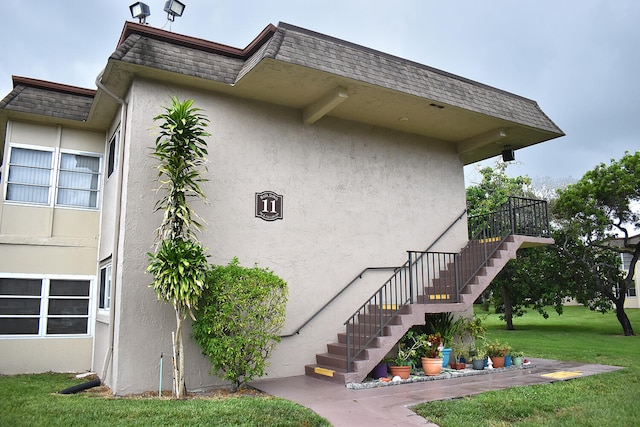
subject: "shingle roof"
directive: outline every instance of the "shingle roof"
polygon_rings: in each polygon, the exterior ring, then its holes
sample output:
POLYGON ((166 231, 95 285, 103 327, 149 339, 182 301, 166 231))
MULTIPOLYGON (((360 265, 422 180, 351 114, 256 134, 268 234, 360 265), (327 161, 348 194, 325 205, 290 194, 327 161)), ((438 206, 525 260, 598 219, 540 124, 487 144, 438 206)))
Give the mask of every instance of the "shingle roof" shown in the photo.
POLYGON ((116 60, 229 84, 237 83, 263 59, 267 58, 324 72, 435 101, 444 104, 556 133, 562 134, 561 130, 544 114, 535 101, 458 76, 427 66, 332 37, 284 23, 270 31, 265 30, 251 45, 252 49, 239 50, 199 39, 182 36, 172 39, 163 32, 136 24, 127 23, 120 45, 111 58, 116 60))
POLYGON ((0 102, 0 109, 8 110, 77 121, 86 121, 95 95, 95 91, 78 87, 59 84, 17 76, 13 76, 14 90, 0 102))
POLYGON ((555 132, 561 132, 559 128, 542 112, 535 101, 418 63, 390 55, 338 39, 286 24, 281 23, 277 29, 283 34, 283 40, 274 58, 283 61, 335 74, 450 105, 555 132))
MULTIPOLYGON (((245 49, 238 49, 208 41, 176 34, 136 23, 126 22, 117 49, 110 57, 109 63, 130 64, 151 69, 155 69, 222 83, 231 86, 238 84, 265 59, 301 67, 392 91, 396 93, 424 99, 548 132, 546 139, 562 135, 562 131, 544 114, 535 101, 414 62, 335 38, 281 22, 277 27, 270 25, 245 49)), ((14 79, 14 89, 0 104, 0 109, 11 110, 81 121, 87 120, 94 97, 95 91, 22 78, 14 79)))

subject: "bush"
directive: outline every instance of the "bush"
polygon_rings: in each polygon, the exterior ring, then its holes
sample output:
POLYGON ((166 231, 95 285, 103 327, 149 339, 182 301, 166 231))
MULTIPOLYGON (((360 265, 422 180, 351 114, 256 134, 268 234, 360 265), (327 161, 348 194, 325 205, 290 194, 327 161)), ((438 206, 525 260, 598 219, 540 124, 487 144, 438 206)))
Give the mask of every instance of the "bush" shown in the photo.
POLYGON ((268 357, 275 344, 280 341, 279 333, 284 323, 287 297, 287 284, 269 270, 255 266, 251 268, 241 267, 235 257, 227 266, 215 266, 207 273, 207 286, 201 298, 193 327, 193 336, 211 362, 213 374, 230 381, 234 392, 243 384, 253 379, 264 375, 268 357))

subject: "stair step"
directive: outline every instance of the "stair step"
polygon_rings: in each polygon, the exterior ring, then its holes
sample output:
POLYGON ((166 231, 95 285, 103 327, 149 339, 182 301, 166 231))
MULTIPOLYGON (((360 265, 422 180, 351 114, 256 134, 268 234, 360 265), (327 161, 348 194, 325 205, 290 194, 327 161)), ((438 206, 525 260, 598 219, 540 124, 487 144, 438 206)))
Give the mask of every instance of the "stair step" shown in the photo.
POLYGON ((362 324, 397 324, 401 320, 394 314, 390 313, 386 314, 372 313, 368 313, 364 314, 358 314, 358 322, 362 324))
MULTIPOLYGON (((346 357, 347 352, 347 348, 346 344, 337 342, 339 343, 333 343, 327 344, 327 350, 329 354, 337 355, 342 357, 346 357)), ((381 347, 379 345, 370 345, 364 350, 365 358, 368 356, 367 349, 376 349, 381 347)), ((376 338, 375 343, 377 344, 378 340, 376 338)))
POLYGON ((305 365, 305 374, 312 377, 340 384, 344 384, 347 382, 346 379, 347 372, 343 369, 331 369, 320 366, 316 364, 311 365, 305 365))
POLYGON ((325 367, 331 369, 341 369, 346 370, 347 365, 346 356, 343 356, 326 353, 316 354, 316 361, 319 366, 325 367))

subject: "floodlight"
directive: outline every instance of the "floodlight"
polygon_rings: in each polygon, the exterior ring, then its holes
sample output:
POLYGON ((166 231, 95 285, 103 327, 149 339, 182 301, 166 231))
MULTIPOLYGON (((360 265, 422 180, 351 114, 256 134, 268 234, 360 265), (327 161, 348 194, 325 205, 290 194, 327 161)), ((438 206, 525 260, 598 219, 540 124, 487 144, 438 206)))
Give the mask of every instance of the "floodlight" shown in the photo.
POLYGON ((130 6, 131 16, 138 19, 140 23, 146 24, 146 17, 150 15, 150 9, 148 5, 142 2, 136 2, 130 6))
POLYGON ((501 154, 502 154, 502 159, 504 162, 513 161, 515 160, 515 153, 513 149, 511 149, 510 145, 506 145, 503 150, 501 154))
POLYGON ((180 17, 183 13, 185 8, 185 4, 177 0, 167 0, 164 7, 164 11, 167 12, 167 19, 173 22, 176 16, 180 17))

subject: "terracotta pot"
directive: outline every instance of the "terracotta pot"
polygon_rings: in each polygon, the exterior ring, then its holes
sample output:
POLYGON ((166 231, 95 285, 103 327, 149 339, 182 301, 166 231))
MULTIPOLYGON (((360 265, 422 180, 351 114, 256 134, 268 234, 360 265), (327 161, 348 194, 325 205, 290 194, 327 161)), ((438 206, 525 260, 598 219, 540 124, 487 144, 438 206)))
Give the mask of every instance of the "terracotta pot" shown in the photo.
POLYGON ((430 376, 435 376, 440 374, 442 370, 442 358, 425 358, 421 358, 423 368, 425 375, 430 376))
POLYGON ((466 368, 466 363, 462 362, 453 362, 450 364, 453 369, 458 370, 462 370, 466 368))
POLYGON ((505 363, 505 358, 496 356, 497 357, 491 357, 491 358, 493 365, 494 368, 500 368, 504 367, 505 363))
POLYGON ((408 365, 406 366, 389 366, 388 368, 390 371, 392 376, 398 376, 402 379, 406 379, 410 377, 411 367, 412 366, 408 365))

